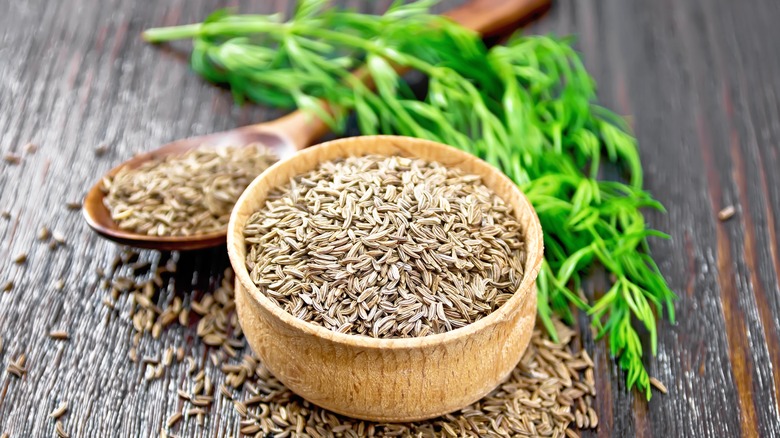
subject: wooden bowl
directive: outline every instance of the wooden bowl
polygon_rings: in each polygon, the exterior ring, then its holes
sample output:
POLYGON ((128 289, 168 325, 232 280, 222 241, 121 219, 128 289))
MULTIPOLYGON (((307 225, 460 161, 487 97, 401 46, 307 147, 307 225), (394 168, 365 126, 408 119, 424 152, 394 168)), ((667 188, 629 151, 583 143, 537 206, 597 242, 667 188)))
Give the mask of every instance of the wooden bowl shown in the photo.
POLYGON ((542 231, 536 214, 529 202, 512 181, 495 168, 467 153, 438 143, 414 138, 391 136, 364 136, 331 141, 305 150, 286 160, 276 163, 251 183, 235 205, 228 228, 228 251, 236 276, 236 303, 241 326, 252 348, 271 372, 290 389, 312 403, 344 415, 367 420, 387 422, 413 421, 435 417, 465 407, 486 395, 507 377, 519 361, 530 339, 536 316, 536 279, 543 255, 542 231), (248 218, 263 206, 269 191, 288 182, 291 177, 314 169, 322 162, 338 158, 368 154, 413 157, 434 161, 481 176, 483 183, 512 205, 523 228, 527 254, 524 277, 517 292, 496 311, 470 325, 445 333, 416 338, 382 339, 333 332, 321 326, 298 319, 270 301, 252 282, 245 264, 246 246, 242 231, 248 218))

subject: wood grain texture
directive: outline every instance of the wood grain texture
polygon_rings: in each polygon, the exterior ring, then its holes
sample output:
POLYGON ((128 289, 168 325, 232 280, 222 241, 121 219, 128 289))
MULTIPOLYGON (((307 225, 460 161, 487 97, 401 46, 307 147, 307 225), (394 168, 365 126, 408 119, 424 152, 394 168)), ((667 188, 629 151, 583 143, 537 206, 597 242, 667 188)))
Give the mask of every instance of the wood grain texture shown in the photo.
POLYGON ((231 263, 236 274, 236 304, 242 327, 249 343, 269 370, 290 389, 311 402, 341 414, 374 421, 414 421, 435 417, 463 408, 485 396, 509 375, 521 358, 531 337, 536 317, 536 280, 543 257, 543 238, 539 220, 529 201, 512 181, 495 168, 470 154, 433 141, 397 136, 363 136, 330 141, 302 151, 292 158, 275 164, 249 185, 236 204, 230 219, 227 244, 231 263), (304 322, 289 314, 265 296, 254 284, 246 267, 247 251, 244 230, 249 217, 263 207, 271 191, 298 175, 314 170, 323 162, 360 155, 400 156, 425 159, 481 177, 482 182, 510 206, 522 228, 526 257, 523 280, 515 294, 496 311, 472 324, 450 332, 417 338, 399 339, 374 339, 336 333, 318 325, 304 322), (305 361, 295 360, 302 357, 310 359, 305 361))
MULTIPOLYGON (((780 172, 780 59, 777 55, 779 4, 776 0, 732 1, 561 0, 529 33, 579 34, 578 46, 597 81, 602 102, 630 117, 638 136, 646 173, 646 187, 668 207, 668 214, 650 213, 649 224, 672 235, 669 241, 654 240, 651 245, 661 269, 679 295, 677 325, 661 322, 658 357, 646 359, 651 373, 666 383, 671 393, 646 401, 625 389, 624 378, 602 342, 594 342, 583 315, 578 321, 587 347, 596 361, 600 424, 597 435, 665 437, 779 436, 778 383, 780 320, 780 172), (738 213, 726 223, 715 218, 719 208, 733 204, 738 213)), ((133 0, 73 0, 66 2, 33 0, 2 3, 0 28, 0 153, 21 152, 24 161, 16 167, 0 161, 0 209, 12 212, 11 220, 0 219, 0 282, 10 278, 16 283, 12 293, 0 293, 0 333, 5 343, 0 362, 4 366, 21 352, 27 353, 30 372, 22 381, 0 372, 0 428, 13 436, 54 436, 54 423, 45 416, 63 399, 71 405, 63 420, 72 436, 152 437, 180 402, 172 395, 184 379, 185 366, 174 366, 161 380, 145 383, 142 368, 125 360, 133 333, 126 314, 113 315, 108 325, 94 269, 120 250, 89 231, 78 214, 65 209, 64 202, 79 199, 96 177, 132 155, 178 138, 214 132, 278 117, 281 112, 255 106, 234 107, 227 91, 208 85, 188 70, 186 57, 171 49, 151 48, 137 35, 146 27, 199 21, 215 8, 235 3, 242 12, 290 11, 292 1, 133 0), (34 236, 43 224, 68 236, 68 244, 53 253, 34 236), (50 328, 68 328, 71 342, 54 342, 46 336, 50 328), (27 264, 17 267, 10 260, 21 251, 30 252, 27 264), (27 141, 40 145, 36 155, 22 154, 27 141), (107 155, 97 158, 92 150, 102 143, 110 146, 107 155), (60 293, 52 285, 60 277, 67 282, 60 293)), ((223 249, 179 255, 179 269, 164 300, 175 294, 191 299, 210 289, 228 262, 223 249)), ((183 346, 202 362, 208 353, 194 338, 195 327, 168 329, 160 340, 143 339, 138 354, 149 355, 167 345, 183 346)), ((228 406, 217 403, 204 430, 188 424, 179 436, 237 436, 236 418, 228 406)), ((381 11, 390 2, 341 1, 359 9, 381 11)), ((596 271, 585 293, 600 294, 607 280, 596 271)), ((440 10, 458 2, 445 1, 440 10)))

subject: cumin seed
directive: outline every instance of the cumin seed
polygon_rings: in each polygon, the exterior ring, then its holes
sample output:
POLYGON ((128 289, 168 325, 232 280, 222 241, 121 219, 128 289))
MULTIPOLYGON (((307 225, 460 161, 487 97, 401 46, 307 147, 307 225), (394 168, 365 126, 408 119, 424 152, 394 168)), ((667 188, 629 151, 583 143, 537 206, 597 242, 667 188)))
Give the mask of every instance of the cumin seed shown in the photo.
POLYGON ((726 207, 719 211, 717 216, 720 221, 726 221, 733 217, 734 216, 736 211, 734 207, 730 205, 726 207))
POLYGON ((20 155, 12 153, 6 153, 3 158, 8 163, 12 165, 18 165, 22 162, 22 157, 20 155))
POLYGON ((651 377, 650 380, 650 384, 661 392, 661 393, 666 394, 668 393, 668 390, 666 386, 659 380, 657 378, 651 377))
POLYGON ((53 419, 58 419, 67 412, 68 407, 68 403, 64 401, 63 401, 53 411, 49 413, 49 417, 53 419))
POLYGON ((69 340, 69 335, 66 331, 62 330, 56 330, 49 333, 49 337, 56 340, 69 340))
POLYGON ((176 412, 169 417, 166 422, 166 425, 169 429, 174 427, 182 417, 182 415, 180 412, 176 412))

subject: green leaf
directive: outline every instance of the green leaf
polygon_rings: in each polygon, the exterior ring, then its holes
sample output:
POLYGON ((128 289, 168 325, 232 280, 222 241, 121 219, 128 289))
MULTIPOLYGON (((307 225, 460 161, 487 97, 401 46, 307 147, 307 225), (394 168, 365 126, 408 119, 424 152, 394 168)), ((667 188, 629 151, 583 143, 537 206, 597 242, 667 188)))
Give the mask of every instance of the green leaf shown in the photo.
POLYGON ((643 363, 643 346, 634 324, 646 327, 652 354, 657 350, 657 319, 665 305, 669 319, 674 322, 674 295, 648 251, 648 238, 669 237, 646 226, 643 208, 663 210, 663 206, 642 189, 643 172, 637 143, 626 120, 596 102, 595 84, 572 45, 573 38, 513 35, 506 44, 488 49, 474 32, 428 11, 437 1, 397 2, 381 17, 328 7, 325 0, 301 0, 289 22, 281 22, 279 15, 234 15, 229 11, 218 11, 203 23, 147 30, 143 37, 154 42, 193 38, 192 69, 211 82, 229 85, 237 102, 246 100, 278 106, 295 105, 325 120, 337 133, 344 128, 346 113, 354 112, 361 132, 409 135, 447 143, 488 161, 515 181, 533 205, 544 230, 545 258, 537 281, 539 320, 555 339, 554 314, 571 323, 578 308, 588 312, 600 338, 607 338, 612 354, 626 374, 627 383, 649 394, 649 377, 643 363), (616 280, 600 298, 584 300, 578 293, 581 279, 598 263, 616 280), (428 81, 427 95, 415 96, 406 80, 394 70, 397 65, 412 69, 428 81), (597 180, 607 161, 625 170, 629 182, 597 180), (347 70, 362 62, 375 88, 365 87, 347 70), (334 116, 323 108, 323 98, 336 110, 334 116))

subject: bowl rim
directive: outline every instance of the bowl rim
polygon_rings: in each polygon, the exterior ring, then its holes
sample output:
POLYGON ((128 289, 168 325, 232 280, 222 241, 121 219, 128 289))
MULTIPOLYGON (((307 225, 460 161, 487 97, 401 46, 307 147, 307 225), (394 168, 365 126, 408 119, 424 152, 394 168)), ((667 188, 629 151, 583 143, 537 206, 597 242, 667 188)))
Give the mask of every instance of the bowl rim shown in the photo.
POLYGON ((232 210, 228 226, 227 243, 229 258, 237 279, 252 300, 284 324, 298 331, 343 345, 372 349, 415 349, 457 341, 494 324, 504 321, 517 308, 529 293, 536 293, 534 285, 543 259, 543 234, 537 214, 530 202, 517 185, 502 172, 478 157, 451 146, 434 141, 405 136, 385 135, 373 135, 342 138, 324 142, 301 151, 290 157, 275 163, 254 179, 241 195, 232 210), (240 255, 240 247, 245 245, 242 229, 238 229, 238 214, 260 184, 286 162, 299 159, 327 148, 341 148, 352 143, 367 140, 412 143, 419 147, 444 148, 446 152, 468 160, 474 161, 508 182, 523 207, 530 215, 526 231, 539 237, 533 241, 527 242, 526 269, 523 279, 511 298, 494 311, 474 323, 446 332, 421 337, 399 338, 375 338, 363 335, 348 334, 332 331, 323 326, 299 319, 274 303, 260 291, 251 280, 244 258, 240 255))

